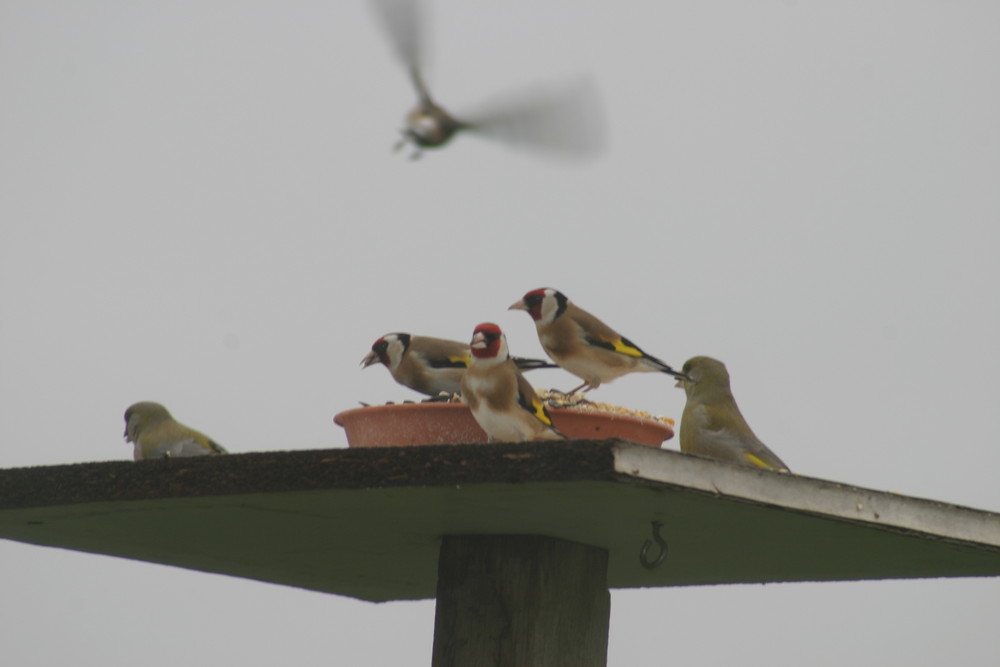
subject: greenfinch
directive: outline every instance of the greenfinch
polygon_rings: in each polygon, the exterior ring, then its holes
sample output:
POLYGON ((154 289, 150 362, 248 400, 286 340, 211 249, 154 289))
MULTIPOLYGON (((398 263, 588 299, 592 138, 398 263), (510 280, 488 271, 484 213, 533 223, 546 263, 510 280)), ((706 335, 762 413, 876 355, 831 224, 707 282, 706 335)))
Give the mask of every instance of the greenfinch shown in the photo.
POLYGON ((688 360, 681 369, 687 377, 679 380, 676 386, 684 388, 687 398, 680 425, 680 447, 683 452, 720 460, 785 472, 789 471, 788 466, 771 451, 752 431, 739 410, 730 388, 730 378, 724 363, 710 357, 698 356, 688 360))
POLYGON ((162 404, 151 402, 138 402, 128 408, 124 416, 126 425, 124 435, 127 442, 134 444, 133 456, 136 461, 150 459, 226 454, 226 450, 207 436, 176 421, 162 404))

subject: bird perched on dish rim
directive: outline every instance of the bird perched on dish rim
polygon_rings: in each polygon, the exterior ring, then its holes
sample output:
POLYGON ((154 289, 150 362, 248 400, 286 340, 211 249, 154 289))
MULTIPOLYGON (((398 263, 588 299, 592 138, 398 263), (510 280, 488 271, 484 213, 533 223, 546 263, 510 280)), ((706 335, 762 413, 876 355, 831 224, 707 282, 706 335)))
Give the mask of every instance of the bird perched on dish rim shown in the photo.
POLYGON ((203 434, 176 421, 162 404, 144 401, 133 404, 126 410, 124 417, 126 426, 124 434, 126 442, 134 444, 133 456, 136 461, 149 459, 183 457, 226 454, 226 450, 217 443, 203 434))
POLYGON ((659 359, 648 354, 593 315, 577 306, 558 290, 551 288, 540 288, 527 292, 521 299, 510 306, 508 310, 524 310, 531 316, 535 324, 539 340, 544 350, 560 367, 583 380, 583 384, 568 392, 589 391, 626 374, 634 372, 663 372, 681 379, 683 375, 659 359))
MULTIPOLYGON (((384 365, 397 383, 434 398, 444 393, 450 396, 461 392, 460 381, 470 363, 470 348, 467 343, 432 337, 397 332, 384 335, 374 342, 370 351, 361 361, 363 369, 380 362, 384 365)), ((542 360, 514 357, 514 363, 522 370, 557 367, 542 360)))
POLYGON ((691 454, 789 473, 789 467, 755 435, 741 413, 731 391, 729 374, 724 364, 716 359, 704 356, 697 356, 688 360, 682 368, 687 378, 679 380, 676 385, 684 389, 687 397, 681 420, 679 441, 681 450, 691 454))
POLYGON ((523 376, 509 355, 506 337, 498 326, 492 323, 481 323, 476 327, 470 344, 472 360, 461 382, 462 396, 480 427, 485 431, 490 441, 519 441, 545 439, 566 439, 564 435, 555 428, 550 415, 530 384, 523 376))

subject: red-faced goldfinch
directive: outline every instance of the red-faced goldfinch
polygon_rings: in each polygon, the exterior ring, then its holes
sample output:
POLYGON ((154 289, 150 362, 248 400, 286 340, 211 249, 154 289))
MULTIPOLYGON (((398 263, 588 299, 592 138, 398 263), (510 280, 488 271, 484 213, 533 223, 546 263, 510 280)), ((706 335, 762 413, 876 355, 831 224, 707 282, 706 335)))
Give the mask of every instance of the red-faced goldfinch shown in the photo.
POLYGON ((788 472, 788 468, 752 431, 742 415, 731 392, 729 375, 724 364, 712 358, 700 356, 687 360, 682 369, 688 377, 677 382, 677 386, 685 389, 687 398, 680 426, 680 447, 683 452, 747 465, 788 472))
POLYGON ((163 405, 153 402, 140 402, 134 404, 127 409, 124 416, 126 426, 124 434, 127 442, 134 443, 134 460, 226 454, 226 450, 203 434, 175 421, 163 405))
POLYGON ((684 377, 662 361, 646 353, 591 314, 578 307, 559 291, 548 287, 527 292, 522 299, 510 306, 509 310, 524 310, 530 314, 535 323, 540 343, 546 352, 560 367, 582 379, 584 383, 568 393, 572 394, 580 390, 588 391, 630 372, 663 372, 678 377, 684 377))
MULTIPOLYGON (((460 381, 470 362, 470 349, 468 344, 450 340, 400 333, 390 333, 378 339, 372 346, 371 350, 361 361, 363 369, 379 362, 385 365, 396 382, 418 392, 434 397, 444 392, 449 395, 460 393, 460 381)), ((538 368, 555 367, 542 360, 514 358, 515 363, 523 370, 538 368)))
POLYGON ((472 361, 461 382, 463 400, 468 404, 476 421, 486 433, 490 441, 519 441, 545 439, 565 439, 564 435, 554 428, 550 415, 529 383, 522 375, 509 355, 505 336, 496 324, 484 323, 476 326, 471 343, 472 361))

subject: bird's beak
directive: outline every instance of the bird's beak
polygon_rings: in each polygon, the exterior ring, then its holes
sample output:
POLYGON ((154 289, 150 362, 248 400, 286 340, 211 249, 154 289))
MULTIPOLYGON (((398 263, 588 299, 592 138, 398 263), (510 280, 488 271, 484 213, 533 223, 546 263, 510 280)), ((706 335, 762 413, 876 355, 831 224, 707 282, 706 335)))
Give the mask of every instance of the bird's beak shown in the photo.
POLYGON ((523 299, 511 305, 507 310, 520 310, 527 311, 528 308, 523 299))
POLYGON ((486 338, 484 334, 480 332, 474 333, 474 335, 470 344, 470 348, 475 349, 485 349, 487 346, 486 338))
POLYGON ((689 376, 683 373, 679 372, 675 372, 674 375, 677 379, 677 382, 675 383, 675 387, 685 389, 688 385, 694 383, 693 379, 689 376))
POLYGON ((361 364, 362 368, 366 368, 378 362, 379 362, 379 356, 373 351, 371 351, 362 359, 361 364))

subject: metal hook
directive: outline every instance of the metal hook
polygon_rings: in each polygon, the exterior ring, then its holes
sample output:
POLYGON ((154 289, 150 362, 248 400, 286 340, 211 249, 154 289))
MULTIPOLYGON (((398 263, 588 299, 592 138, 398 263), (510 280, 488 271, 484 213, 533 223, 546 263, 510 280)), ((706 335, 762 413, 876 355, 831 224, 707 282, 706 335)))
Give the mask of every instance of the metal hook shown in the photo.
POLYGON ((645 541, 640 551, 639 558, 641 565, 647 569, 655 569, 661 565, 667 554, 668 546, 661 536, 660 531, 663 525, 660 521, 651 521, 652 527, 653 539, 659 547, 661 553, 654 559, 650 561, 647 557, 647 553, 653 543, 649 540, 645 541))

